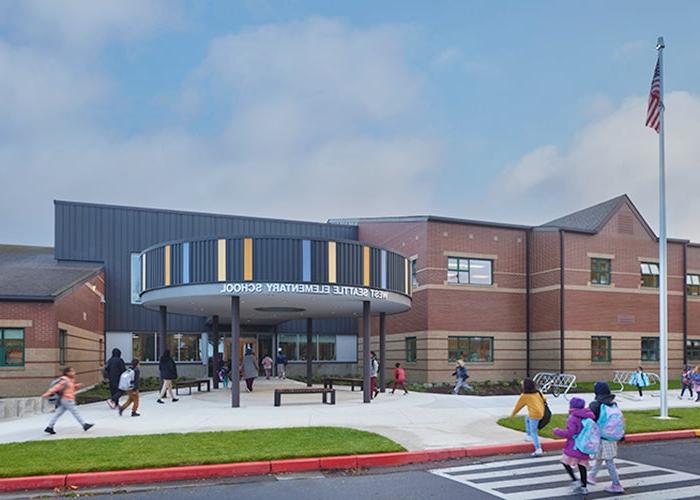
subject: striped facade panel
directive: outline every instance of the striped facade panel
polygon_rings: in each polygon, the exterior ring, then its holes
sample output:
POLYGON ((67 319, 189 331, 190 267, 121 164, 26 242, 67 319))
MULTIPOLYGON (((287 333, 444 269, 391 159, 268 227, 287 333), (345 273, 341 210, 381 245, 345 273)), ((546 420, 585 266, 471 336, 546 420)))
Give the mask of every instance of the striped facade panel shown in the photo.
POLYGON ((184 284, 183 275, 183 244, 181 243, 171 244, 171 282, 173 285, 184 284))
POLYGON ((172 249, 171 245, 165 245, 164 250, 164 286, 170 286, 172 282, 172 263, 171 261, 172 249))
POLYGON ((224 238, 217 240, 217 248, 216 252, 217 258, 217 281, 223 282, 226 281, 227 273, 227 264, 226 260, 227 256, 227 240, 224 238))
POLYGON ((255 238, 253 242, 253 275, 255 281, 301 282, 303 277, 302 240, 294 239, 270 238, 255 238))
POLYGON ((373 288, 382 288, 381 271, 382 257, 382 250, 377 248, 372 248, 371 251, 370 278, 370 286, 373 288))
POLYGON ((318 283, 328 283, 328 242, 324 241, 311 241, 311 281, 318 283))
POLYGON ((388 287, 387 280, 388 273, 387 264, 387 251, 382 249, 380 252, 381 256, 380 269, 380 288, 385 289, 388 287))
POLYGON ((147 281, 149 289, 163 287, 165 284, 165 247, 158 247, 148 252, 146 272, 147 270, 147 281))
MULTIPOLYGON (((105 329, 109 331, 156 331, 159 323, 159 313, 131 304, 130 283, 130 261, 128 257, 132 252, 140 252, 158 243, 177 240, 192 240, 190 251, 194 262, 194 239, 215 237, 238 238, 244 236, 281 236, 313 239, 336 239, 357 240, 358 227, 348 225, 290 221, 211 214, 104 205, 74 202, 56 201, 54 205, 55 213, 55 257, 60 260, 100 262, 104 265, 106 293, 108 299, 105 304, 105 329)), ((200 331, 204 322, 203 317, 176 315, 169 318, 169 328, 182 331, 200 331)), ((190 281, 194 282, 195 269, 190 269, 190 281)), ((199 269, 200 279, 208 271, 199 269)))
POLYGON ((311 256, 311 240, 302 240, 302 281, 306 282, 310 282, 311 280, 312 257, 311 256))
POLYGON ((190 250, 191 246, 191 242, 186 242, 181 245, 181 263, 180 267, 181 271, 181 283, 186 284, 190 283, 191 269, 191 252, 190 250))
POLYGON ((192 270, 191 283, 217 282, 217 240, 201 240, 191 242, 191 250, 192 270))
POLYGON ((227 263, 226 267, 227 271, 227 281, 234 282, 238 282, 243 281, 243 238, 237 238, 227 240, 227 263))
POLYGON ((404 275, 405 269, 404 258, 397 254, 392 253, 388 253, 387 258, 388 275, 387 280, 388 289, 402 293, 404 293, 405 279, 404 275))
POLYGON ((363 278, 363 247, 358 244, 343 242, 337 242, 336 246, 337 250, 337 283, 347 285, 361 285, 363 278))
POLYGON ((253 242, 252 238, 243 238, 243 280, 249 281, 254 279, 254 255, 253 242))

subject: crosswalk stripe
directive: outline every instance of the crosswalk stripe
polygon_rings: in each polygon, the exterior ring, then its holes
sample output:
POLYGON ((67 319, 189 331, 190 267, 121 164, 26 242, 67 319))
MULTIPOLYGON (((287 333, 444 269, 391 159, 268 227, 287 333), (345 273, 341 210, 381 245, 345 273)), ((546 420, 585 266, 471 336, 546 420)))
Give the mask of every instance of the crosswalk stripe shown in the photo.
POLYGON ((460 466, 442 469, 439 469, 443 472, 449 473, 455 471, 463 472, 476 471, 481 471, 485 469, 509 467, 539 463, 559 463, 560 456, 555 457, 537 458, 534 457, 512 460, 505 462, 500 462, 496 461, 467 466, 460 466))
MULTIPOLYGON (((672 475, 666 474, 645 478, 638 478, 625 483, 625 487, 629 488, 669 483, 669 481, 677 482, 691 479, 700 479, 698 476, 682 473, 676 473, 672 475)), ((570 495, 571 490, 569 486, 555 488, 532 490, 510 494, 506 497, 510 500, 528 500, 570 495)))
MULTIPOLYGON (((700 494, 700 485, 691 486, 680 488, 670 489, 666 489, 653 492, 654 498, 656 500, 672 500, 690 498, 697 498, 700 494)), ((648 499, 650 493, 640 493, 638 494, 624 495, 625 500, 633 500, 648 499)))
MULTIPOLYGON (((548 457, 541 459, 528 458, 431 470, 433 474, 449 479, 505 500, 525 500, 541 498, 571 497, 570 479, 563 469, 558 458, 548 457)), ((700 497, 700 475, 623 460, 616 460, 620 477, 624 486, 629 493, 625 498, 664 500, 668 499, 700 497), (695 483, 697 486, 689 486, 689 482, 695 483), (644 488, 651 488, 644 493, 644 488)), ((611 498, 615 495, 602 492, 609 481, 607 469, 602 467, 598 475, 598 484, 594 486, 589 485, 589 492, 599 498, 611 498)))
MULTIPOLYGON (((546 476, 548 477, 539 476, 530 478, 510 479, 492 482, 480 482, 479 485, 487 486, 492 489, 523 485, 527 485, 551 482, 558 482, 569 479, 560 463, 558 470, 562 472, 561 476, 546 476), (551 477, 551 481, 547 480, 551 477)), ((618 471, 622 480, 624 480, 626 474, 633 474, 643 472, 649 472, 657 470, 651 466, 641 465, 636 465, 631 467, 627 467, 618 471)), ((608 472, 605 470, 598 473, 597 478, 600 483, 606 482, 608 478, 608 472)))

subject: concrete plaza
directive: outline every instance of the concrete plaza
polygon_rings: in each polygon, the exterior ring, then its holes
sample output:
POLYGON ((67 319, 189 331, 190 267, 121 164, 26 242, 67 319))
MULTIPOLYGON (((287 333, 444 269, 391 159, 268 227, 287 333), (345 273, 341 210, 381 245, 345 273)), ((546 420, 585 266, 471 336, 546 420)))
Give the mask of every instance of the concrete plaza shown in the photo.
MULTIPOLYGON (((456 447, 517 442, 523 439, 523 434, 498 426, 497 419, 510 414, 518 396, 459 396, 413 392, 404 396, 401 392, 380 394, 371 404, 362 404, 362 391, 350 391, 349 387, 337 386, 337 405, 322 405, 320 394, 304 395, 283 395, 281 407, 273 407, 273 390, 277 387, 304 387, 300 382, 257 379, 253 393, 241 392, 241 408, 230 408, 230 391, 221 389, 181 396, 177 403, 156 404, 156 393, 142 393, 140 417, 131 418, 129 409, 121 417, 104 402, 78 406, 84 420, 96 424, 89 432, 83 432, 70 414, 65 414, 56 425, 57 436, 48 436, 43 431, 49 418, 48 414, 3 421, 0 427, 0 443, 66 438, 172 433, 310 426, 342 426, 375 432, 394 440, 410 450, 456 447)), ((625 393, 617 397, 622 410, 658 408, 659 400, 651 391, 643 401, 637 401, 634 393, 625 393)), ((549 396, 548 401, 554 414, 568 411, 568 402, 562 397, 556 398, 549 396)), ((670 391, 670 407, 700 407, 690 400, 677 400, 677 391, 670 391)), ((588 402, 594 397, 590 394, 578 395, 588 402)))

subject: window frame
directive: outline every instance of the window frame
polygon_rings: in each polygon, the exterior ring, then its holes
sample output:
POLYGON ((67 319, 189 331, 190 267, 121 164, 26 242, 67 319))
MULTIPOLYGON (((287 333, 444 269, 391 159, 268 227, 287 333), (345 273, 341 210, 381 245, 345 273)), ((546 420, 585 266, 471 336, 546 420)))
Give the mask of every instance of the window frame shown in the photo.
MULTIPOLYGON (((0 329, 0 355, 0 367, 17 368, 23 368, 26 363, 26 332, 24 328, 19 327, 5 327, 0 329), (6 354, 7 350, 5 346, 5 340, 11 340, 9 339, 5 339, 5 332, 10 330, 15 331, 21 331, 21 355, 22 353, 21 363, 13 363, 11 364, 6 362, 7 358, 6 354)), ((10 339, 15 341, 18 339, 10 339)))
POLYGON ((411 278, 412 288, 415 288, 419 286, 417 278, 417 258, 414 258, 410 260, 410 264, 411 278))
POLYGON ((446 282, 451 285, 463 285, 486 286, 492 286, 494 283, 494 260, 492 259, 472 257, 463 257, 451 256, 447 255, 447 277, 446 282), (489 262, 489 283, 476 283, 472 281, 472 262, 489 262), (461 274, 466 274, 467 278, 466 282, 460 280, 461 274), (456 261, 456 266, 453 270, 450 266, 452 260, 456 261), (455 273, 456 280, 451 280, 450 275, 451 272, 455 273), (466 268, 461 267, 463 263, 466 263, 466 268))
POLYGON ((495 340, 493 336, 448 336, 447 356, 447 360, 450 364, 456 362, 460 353, 465 353, 467 358, 464 362, 469 363, 494 363, 494 350, 495 340), (470 354, 480 352, 472 349, 472 342, 478 341, 480 342, 485 339, 489 341, 489 348, 488 359, 473 359, 470 354), (450 349, 450 339, 457 340, 457 350, 450 349), (460 343, 466 341, 467 343, 465 347, 460 343))
POLYGON ((660 272, 659 263, 653 262, 640 262, 640 286, 644 288, 659 288, 659 278, 660 272), (651 277, 651 284, 647 284, 646 277, 648 280, 648 277, 651 277), (645 266, 647 266, 648 272, 645 272, 645 266), (656 272, 653 272, 655 268, 656 272))
POLYGON ((596 335, 591 337, 591 363, 612 363, 612 336, 604 336, 596 335), (605 356, 605 359, 597 359, 596 352, 601 352, 600 348, 596 351, 594 345, 594 341, 601 341, 604 340, 608 343, 607 344, 605 356))
POLYGON ((653 337, 647 336, 645 337, 641 337, 640 346, 640 362, 660 362, 660 339, 657 337, 653 337), (645 342, 655 342, 655 349, 645 348, 645 342), (652 356, 651 359, 648 355, 651 351, 652 356), (645 351, 647 355, 645 359, 645 351))
POLYGON ((689 296, 700 296, 700 274, 687 273, 686 276, 686 294, 689 296))
POLYGON ((688 362, 692 361, 696 361, 696 362, 700 361, 700 339, 687 339, 685 347, 686 351, 686 355, 688 362), (696 352, 695 356, 691 356, 691 352, 696 352))
POLYGON ((404 341, 405 347, 405 361, 408 363, 413 363, 417 362, 417 337, 413 336, 405 337, 404 341))
POLYGON ((592 257, 590 258, 591 276, 591 284, 602 286, 610 286, 612 283, 612 259, 606 258, 592 257), (595 264, 600 264, 605 262, 607 265, 607 270, 595 269, 595 264), (607 282, 603 282, 601 279, 601 275, 607 275, 607 282))
MULTIPOLYGON (((331 363, 338 362, 338 358, 337 339, 338 335, 330 333, 313 333, 313 349, 312 362, 331 363), (327 338, 334 338, 333 345, 333 349, 334 359, 320 359, 320 340, 322 337, 327 338)), ((279 333, 277 336, 277 349, 282 344, 289 344, 294 346, 294 357, 287 355, 287 351, 283 349, 283 351, 288 358, 288 362, 297 363, 306 363, 305 352, 302 353, 302 347, 306 348, 306 333, 279 333), (291 337, 295 337, 294 342, 291 342, 291 337)), ((332 344, 327 341, 323 344, 332 344)))

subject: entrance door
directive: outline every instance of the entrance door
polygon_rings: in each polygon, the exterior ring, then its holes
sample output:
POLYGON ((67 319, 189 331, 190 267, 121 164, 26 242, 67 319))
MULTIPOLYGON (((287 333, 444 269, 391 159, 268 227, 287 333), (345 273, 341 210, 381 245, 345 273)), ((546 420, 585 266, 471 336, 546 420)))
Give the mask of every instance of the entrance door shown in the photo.
POLYGON ((264 375, 264 369, 261 362, 263 358, 267 355, 271 357, 274 361, 275 357, 275 353, 273 347, 273 339, 272 335, 266 334, 258 334, 258 345, 260 351, 256 352, 259 363, 260 375, 264 375))

